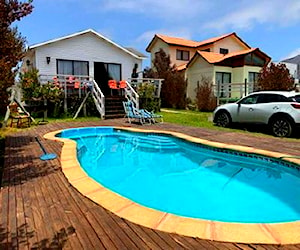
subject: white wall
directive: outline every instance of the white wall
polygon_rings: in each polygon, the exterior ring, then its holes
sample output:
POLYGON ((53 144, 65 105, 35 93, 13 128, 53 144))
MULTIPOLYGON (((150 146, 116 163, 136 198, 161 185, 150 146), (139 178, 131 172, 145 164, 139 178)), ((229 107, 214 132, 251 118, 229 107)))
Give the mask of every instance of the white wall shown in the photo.
POLYGON ((213 47, 211 51, 211 52, 220 53, 220 48, 228 49, 230 53, 247 49, 247 47, 234 37, 233 36, 229 36, 231 37, 228 37, 216 42, 213 47))
POLYGON ((186 72, 186 76, 188 80, 187 91, 187 97, 193 99, 191 100, 195 100, 196 96, 196 92, 197 84, 201 84, 202 76, 208 78, 209 80, 213 80, 214 76, 213 65, 212 65, 205 61, 202 57, 198 56, 189 66, 189 67, 186 72))
MULTIPOLYGON (((288 69, 290 74, 296 81, 299 80, 298 77, 300 73, 299 71, 298 73, 298 70, 299 66, 297 64, 293 63, 284 62, 280 62, 278 63, 285 64, 286 68, 288 69)), ((278 64, 277 62, 276 64, 278 64)))
POLYGON ((39 70, 39 74, 53 75, 57 74, 57 64, 56 59, 77 60, 89 62, 89 72, 90 76, 94 76, 94 62, 117 63, 121 64, 122 75, 122 79, 126 79, 130 77, 135 63, 139 64, 138 71, 142 71, 142 60, 134 57, 117 47, 91 33, 87 33, 82 35, 63 40, 36 48, 36 66, 39 70), (52 59, 48 65, 46 59, 49 55, 52 59))
POLYGON ((167 44, 161 40, 159 39, 157 39, 154 44, 154 45, 151 49, 150 54, 151 52, 151 67, 153 67, 153 61, 155 57, 155 53, 159 51, 161 49, 165 50, 164 51, 167 55, 170 54, 169 48, 168 44, 167 44))

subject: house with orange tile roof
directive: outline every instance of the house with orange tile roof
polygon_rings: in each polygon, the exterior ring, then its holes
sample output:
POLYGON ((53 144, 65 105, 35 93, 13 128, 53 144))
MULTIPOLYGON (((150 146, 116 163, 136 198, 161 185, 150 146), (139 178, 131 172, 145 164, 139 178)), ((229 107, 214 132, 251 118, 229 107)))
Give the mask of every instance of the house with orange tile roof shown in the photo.
MULTIPOLYGON (((187 97, 191 99, 195 99, 197 86, 201 83, 202 77, 209 79, 216 86, 221 83, 223 89, 224 84, 240 84, 244 83, 253 84, 257 78, 258 74, 262 67, 270 62, 271 58, 258 48, 251 47, 233 32, 228 34, 208 39, 200 42, 157 34, 153 38, 146 49, 147 52, 151 53, 151 61, 155 58, 155 53, 162 49, 170 56, 171 63, 176 65, 178 70, 183 72, 188 80, 187 97)), ((230 87, 226 89, 228 97, 240 97, 240 91, 235 91, 230 87)), ((221 92, 226 91, 222 89, 221 92)))

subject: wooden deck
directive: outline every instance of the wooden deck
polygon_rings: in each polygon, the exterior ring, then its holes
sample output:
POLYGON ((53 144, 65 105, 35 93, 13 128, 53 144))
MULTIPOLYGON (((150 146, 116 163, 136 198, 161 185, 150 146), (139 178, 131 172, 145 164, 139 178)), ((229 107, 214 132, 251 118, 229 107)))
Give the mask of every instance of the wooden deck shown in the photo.
MULTIPOLYGON (((42 135, 51 131, 72 127, 103 125, 127 125, 123 119, 118 120, 108 120, 96 122, 86 122, 54 123, 39 126, 29 130, 25 130, 7 137, 6 143, 4 172, 0 196, 0 249, 126 249, 300 249, 300 245, 268 245, 229 243, 218 242, 183 236, 163 232, 143 227, 122 219, 89 200, 76 191, 67 181, 61 170, 59 157, 62 145, 61 143, 43 139, 42 135), (47 161, 42 161, 38 158, 43 154, 34 137, 38 136, 48 152, 58 154, 58 159, 47 161)), ((165 123, 149 126, 149 130, 156 128, 181 132, 211 140, 257 147, 262 149, 285 152, 291 154, 300 156, 300 143, 296 140, 273 138, 261 138, 250 135, 208 130, 204 129, 184 127, 165 123)))

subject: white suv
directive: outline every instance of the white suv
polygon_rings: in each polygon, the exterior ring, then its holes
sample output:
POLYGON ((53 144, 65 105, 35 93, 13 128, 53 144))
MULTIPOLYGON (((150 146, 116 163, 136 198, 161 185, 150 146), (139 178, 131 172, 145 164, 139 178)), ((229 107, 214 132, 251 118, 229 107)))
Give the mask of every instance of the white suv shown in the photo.
POLYGON ((288 137, 295 131, 296 127, 300 128, 300 93, 284 91, 263 91, 259 92, 254 92, 234 103, 230 103, 222 105, 216 108, 214 112, 213 121, 217 126, 227 127, 232 123, 240 123, 263 124, 269 125, 274 135, 280 137, 288 137))

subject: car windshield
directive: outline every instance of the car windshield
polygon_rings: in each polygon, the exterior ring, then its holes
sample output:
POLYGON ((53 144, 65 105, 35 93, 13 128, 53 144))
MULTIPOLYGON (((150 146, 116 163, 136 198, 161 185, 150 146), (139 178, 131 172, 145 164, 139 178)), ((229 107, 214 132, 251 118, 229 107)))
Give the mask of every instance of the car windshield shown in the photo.
POLYGON ((295 96, 289 98, 291 101, 300 103, 300 93, 299 95, 295 95, 295 96))

